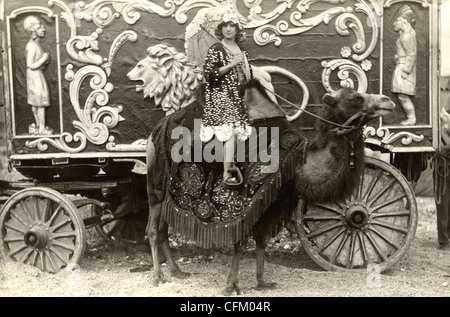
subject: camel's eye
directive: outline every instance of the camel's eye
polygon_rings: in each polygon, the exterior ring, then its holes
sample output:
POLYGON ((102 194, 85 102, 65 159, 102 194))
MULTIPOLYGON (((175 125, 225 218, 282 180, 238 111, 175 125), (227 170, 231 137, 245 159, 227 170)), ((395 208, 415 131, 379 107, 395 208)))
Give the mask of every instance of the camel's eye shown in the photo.
POLYGON ((364 102, 364 98, 360 96, 354 96, 351 101, 355 104, 360 105, 362 105, 364 102))
POLYGON ((140 70, 141 69, 144 67, 142 64, 138 64, 137 66, 140 70))

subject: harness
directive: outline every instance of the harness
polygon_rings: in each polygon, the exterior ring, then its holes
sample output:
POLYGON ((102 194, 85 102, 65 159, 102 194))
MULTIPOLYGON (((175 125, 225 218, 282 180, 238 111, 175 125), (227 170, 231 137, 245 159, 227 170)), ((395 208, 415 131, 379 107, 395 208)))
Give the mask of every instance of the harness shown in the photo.
MULTIPOLYGON (((351 169, 355 169, 355 142, 358 138, 359 134, 356 135, 355 140, 349 140, 346 135, 351 132, 359 130, 362 134, 362 127, 361 125, 364 121, 367 115, 366 108, 356 113, 349 118, 342 124, 337 123, 326 119, 304 109, 302 111, 322 121, 335 126, 335 128, 329 130, 329 132, 336 133, 337 136, 343 136, 345 140, 349 143, 350 147, 350 160, 349 164, 351 169), (352 126, 352 123, 357 120, 357 124, 352 126)), ((280 99, 292 106, 298 108, 298 106, 274 92, 269 90, 265 87, 262 87, 267 91, 271 93, 280 99)))

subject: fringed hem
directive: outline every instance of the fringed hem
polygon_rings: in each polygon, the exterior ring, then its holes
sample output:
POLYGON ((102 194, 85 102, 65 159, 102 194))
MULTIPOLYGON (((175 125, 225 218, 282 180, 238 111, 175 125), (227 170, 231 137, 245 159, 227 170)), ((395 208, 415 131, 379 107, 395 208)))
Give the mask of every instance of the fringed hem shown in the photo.
POLYGON ((218 126, 207 126, 201 125, 200 134, 200 139, 204 142, 209 142, 215 136, 219 141, 224 142, 232 138, 235 133, 240 141, 244 141, 248 139, 252 132, 251 126, 237 122, 237 123, 233 124, 231 123, 225 124, 218 126))
MULTIPOLYGON (((244 213, 229 221, 208 223, 203 222, 192 213, 181 208, 177 205, 170 195, 167 195, 162 207, 162 212, 161 217, 171 225, 174 231, 178 233, 185 238, 196 241, 199 246, 205 248, 229 246, 230 244, 234 244, 246 237, 252 236, 253 232, 253 228, 256 223, 279 197, 279 191, 286 182, 294 177, 295 169, 301 150, 301 146, 286 155, 280 170, 275 173, 262 185, 249 201, 247 209, 244 213)), ((280 213, 279 218, 273 221, 270 225, 278 227, 284 214, 280 213)), ((273 231, 273 227, 266 230, 273 231)))

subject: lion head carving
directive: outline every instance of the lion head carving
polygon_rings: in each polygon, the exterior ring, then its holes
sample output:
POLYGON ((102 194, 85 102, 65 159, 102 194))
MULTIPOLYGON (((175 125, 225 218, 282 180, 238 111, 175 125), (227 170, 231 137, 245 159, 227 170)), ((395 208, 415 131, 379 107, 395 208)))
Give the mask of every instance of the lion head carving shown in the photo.
POLYGON ((186 61, 186 55, 177 51, 175 48, 165 44, 158 44, 148 48, 146 57, 138 62, 134 68, 126 76, 133 81, 141 81, 143 85, 136 85, 136 91, 143 91, 144 97, 154 98, 156 106, 161 106, 166 113, 168 115, 186 105, 194 97, 196 88, 200 83, 202 79, 202 75, 200 71, 195 71, 186 61))

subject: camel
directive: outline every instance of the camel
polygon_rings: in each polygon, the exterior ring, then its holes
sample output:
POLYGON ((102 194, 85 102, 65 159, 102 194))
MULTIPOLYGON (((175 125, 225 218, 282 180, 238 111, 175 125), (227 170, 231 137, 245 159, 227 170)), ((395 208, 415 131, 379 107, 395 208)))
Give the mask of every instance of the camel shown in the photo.
MULTIPOLYGON (((268 226, 278 219, 283 200, 293 196, 308 202, 329 202, 350 195, 358 184, 358 179, 363 170, 364 143, 362 136, 362 128, 368 121, 391 113, 395 106, 389 98, 383 95, 360 93, 352 89, 346 88, 332 93, 326 93, 323 98, 323 105, 317 121, 315 138, 301 143, 301 155, 292 181, 286 183, 286 187, 278 192, 286 193, 250 224, 251 230, 245 231, 234 244, 234 253, 230 272, 223 291, 223 295, 241 294, 238 277, 240 257, 249 237, 253 236, 256 243, 256 269, 257 289, 272 289, 276 283, 266 282, 264 274, 264 257, 267 238, 268 226)), ((168 238, 168 221, 162 217, 163 204, 168 195, 167 188, 167 172, 171 169, 169 132, 187 118, 201 118, 202 112, 201 91, 196 101, 169 116, 164 117, 157 125, 147 141, 147 189, 150 213, 146 231, 151 248, 154 268, 153 273, 153 283, 156 287, 165 280, 159 260, 159 246, 163 250, 171 275, 177 278, 187 278, 189 274, 181 271, 171 254, 168 238)), ((243 88, 244 102, 248 110, 249 118, 253 125, 264 124, 265 118, 255 118, 251 116, 262 112, 268 118, 275 119, 281 129, 295 129, 295 122, 291 123, 286 120, 285 114, 267 93, 258 80, 252 80, 243 88)))

